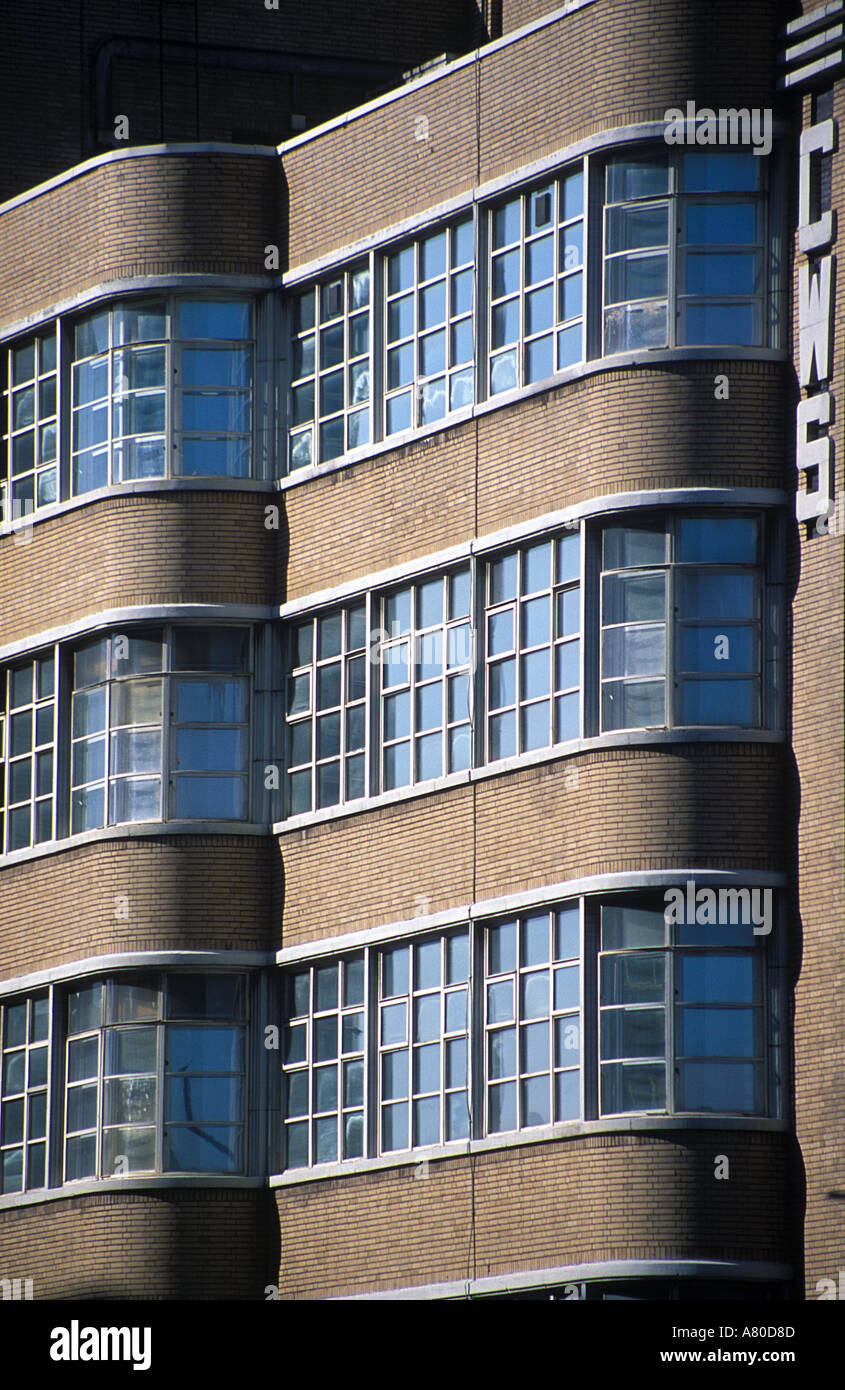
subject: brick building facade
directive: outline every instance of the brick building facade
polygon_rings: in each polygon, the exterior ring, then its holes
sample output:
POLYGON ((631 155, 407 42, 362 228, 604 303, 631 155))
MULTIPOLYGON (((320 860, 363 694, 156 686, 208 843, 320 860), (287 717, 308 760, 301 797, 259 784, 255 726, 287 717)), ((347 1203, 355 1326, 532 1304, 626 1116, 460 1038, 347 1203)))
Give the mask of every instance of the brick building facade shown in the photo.
POLYGON ((370 4, 338 21, 334 7, 146 0, 117 31, 111 5, 52 2, 4 18, 8 138, 0 172, 0 343, 3 459, 0 564, 0 1276, 33 1280, 34 1298, 817 1298, 843 1264, 842 1162, 843 546, 836 478, 843 382, 830 272, 843 177, 836 141, 845 88, 833 6, 681 0, 370 4), (684 144, 666 139, 669 110, 682 114, 684 144))

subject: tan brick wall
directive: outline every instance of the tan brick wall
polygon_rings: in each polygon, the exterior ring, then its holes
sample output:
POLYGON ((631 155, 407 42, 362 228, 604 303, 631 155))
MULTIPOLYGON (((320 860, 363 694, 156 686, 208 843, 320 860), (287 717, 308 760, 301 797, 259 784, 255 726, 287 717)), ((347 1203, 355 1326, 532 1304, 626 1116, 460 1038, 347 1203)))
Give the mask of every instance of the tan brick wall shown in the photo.
POLYGON ((582 1262, 629 1259, 788 1260, 788 1154, 783 1136, 712 1130, 684 1134, 604 1135, 523 1146, 430 1163, 426 1179, 410 1166, 276 1190, 282 1235, 280 1289, 282 1298, 319 1298, 540 1269, 582 1262), (729 1157, 731 1177, 715 1180, 715 1156, 729 1157))
POLYGON ((0 537, 0 643, 22 640, 27 636, 114 607, 169 603, 268 604, 278 600, 276 546, 279 533, 264 528, 266 496, 262 494, 175 491, 112 497, 32 524, 30 532, 0 537))
POLYGON ((784 441, 789 422, 786 369, 775 363, 708 360, 605 372, 566 384, 419 441, 291 488, 284 494, 290 542, 287 577, 290 599, 385 568, 607 493, 678 487, 783 487, 784 441), (730 400, 715 400, 714 376, 728 374, 730 400), (328 543, 314 545, 315 535, 328 543))
MULTIPOLYGON (((845 391, 841 321, 843 288, 840 282, 834 291, 836 307, 831 352, 835 372, 831 386, 836 405, 830 433, 833 438, 838 508, 835 534, 807 539, 797 525, 791 549, 794 581, 792 731, 797 778, 793 807, 797 820, 797 908, 793 960, 797 978, 795 997, 795 1078, 797 1131, 806 1186, 805 1252, 806 1297, 817 1299, 819 1279, 838 1279, 838 1271, 845 1268, 845 1203, 830 1195, 845 1188, 843 1057, 845 1053, 845 973, 843 969, 843 883, 845 879, 845 808, 843 804, 845 728, 843 674, 845 655, 845 537, 845 504, 842 491, 845 391)), ((840 259, 844 250, 845 160, 841 152, 833 160, 833 208, 838 209, 840 228, 832 253, 840 259)), ((845 82, 836 83, 834 115, 839 124, 840 146, 845 132, 845 82)), ((794 277, 794 354, 798 362, 797 272, 794 277)), ((806 125, 810 123, 809 97, 804 104, 806 125)), ((796 266, 804 260, 796 251, 796 266)))
POLYGON ((278 1244, 272 1200, 265 1191, 182 1191, 117 1193, 110 1192, 0 1211, 0 1277, 33 1279, 33 1300, 229 1300, 264 1299, 264 1288, 276 1278, 271 1259, 277 1258, 278 1244))
POLYGON ((52 306, 105 282, 141 276, 161 277, 182 272, 200 275, 266 275, 264 245, 281 241, 280 174, 277 159, 270 157, 199 153, 194 155, 137 157, 102 165, 0 214, 0 331, 28 316, 49 312, 52 306))
POLYGON ((786 7, 778 0, 748 0, 743 9, 740 35, 734 0, 718 0, 703 7, 694 0, 602 0, 484 56, 479 67, 465 67, 374 111, 351 119, 286 154, 283 161, 290 197, 290 265, 297 266, 471 189, 479 182, 497 178, 587 136, 636 122, 663 120, 665 110, 694 98, 699 106, 771 106, 778 26, 786 7), (415 138, 415 118, 428 119, 428 140, 415 138), (332 190, 349 188, 350 196, 339 201, 332 190))
POLYGON ((112 952, 170 950, 269 950, 274 909, 269 887, 275 877, 271 864, 277 854, 267 838, 238 836, 152 836, 148 839, 111 839, 5 867, 0 873, 0 979, 112 952))
POLYGON ((357 814, 280 837, 284 885, 283 945, 287 946, 451 908, 584 875, 678 867, 783 870, 782 776, 783 752, 777 745, 693 745, 623 748, 579 755, 385 808, 357 814))

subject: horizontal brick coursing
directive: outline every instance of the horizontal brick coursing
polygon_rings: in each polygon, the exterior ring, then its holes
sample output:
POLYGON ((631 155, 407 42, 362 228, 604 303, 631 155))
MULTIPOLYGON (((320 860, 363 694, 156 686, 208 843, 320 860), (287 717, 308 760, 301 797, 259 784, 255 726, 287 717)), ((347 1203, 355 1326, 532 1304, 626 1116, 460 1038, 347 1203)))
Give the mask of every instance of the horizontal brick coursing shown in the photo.
POLYGON ((776 363, 715 361, 678 363, 610 371, 569 383, 437 434, 290 489, 285 495, 290 544, 285 584, 291 598, 427 554, 608 493, 679 487, 783 487, 787 413, 786 368, 776 363), (715 400, 714 376, 729 376, 729 400, 715 400), (327 543, 313 545, 315 535, 327 543))
POLYGON ((30 531, 0 537, 0 643, 7 643, 112 608, 171 603, 268 604, 278 600, 276 547, 280 533, 264 527, 266 498, 252 493, 174 492, 109 498, 32 525, 30 531))
POLYGON ((716 0, 707 6, 675 0, 600 0, 483 57, 479 64, 457 70, 388 104, 339 124, 285 154, 283 162, 289 193, 291 266, 301 265, 472 189, 480 183, 503 176, 587 136, 638 122, 663 120, 666 109, 694 99, 699 106, 762 107, 775 105, 772 86, 780 24, 789 7, 780 0, 749 0, 742 12, 742 42, 738 42, 736 7, 731 0, 716 0), (420 117, 427 121, 427 139, 418 139, 420 117), (351 189, 349 198, 336 199, 337 188, 351 189))
POLYGON ((606 1135, 505 1149, 430 1163, 425 1177, 413 1166, 276 1190, 282 1235, 280 1294, 286 1299, 329 1297, 605 1260, 646 1259, 789 1260, 789 1186, 787 1145, 781 1136, 712 1131, 679 1135, 606 1135), (728 1157, 730 1178, 715 1180, 715 1157, 728 1157))
POLYGON ((272 157, 197 154, 188 156, 145 156, 104 164, 4 212, 0 218, 0 263, 4 271, 0 288, 0 331, 28 316, 48 314, 52 306, 103 283, 142 276, 268 274, 264 262, 266 244, 281 240, 281 182, 278 164, 272 157))
MULTIPOLYGON (((795 1114, 806 1192, 804 1221, 806 1297, 818 1299, 820 1279, 837 1279, 845 1264, 845 1202, 835 1196, 845 1190, 843 1058, 845 1054, 845 975, 843 971, 843 884, 845 880, 845 689, 845 524, 841 472, 845 434, 842 407, 845 401, 841 316, 842 287, 837 287, 831 333, 832 393, 836 403, 829 431, 832 441, 838 509, 830 535, 807 538, 796 525, 790 546, 793 638, 792 736, 795 764, 791 810, 797 824, 795 931, 792 956, 795 975, 795 1114)), ((845 207, 845 166, 841 152, 832 161, 832 207, 845 207)), ((845 85, 840 81, 834 86, 834 111, 841 139, 845 125, 845 85)), ((798 362, 797 273, 793 278, 793 353, 798 362)), ((832 249, 835 258, 841 255, 844 238, 841 228, 832 249)), ((811 124, 810 97, 804 99, 804 126, 811 124)), ((796 263, 804 262, 795 245, 796 263)))
POLYGON ((408 802, 354 815, 280 837, 284 882, 283 942, 285 946, 426 914, 583 875, 686 867, 779 870, 784 866, 782 800, 783 752, 778 746, 690 745, 670 748, 629 748, 579 755, 408 802))
POLYGON ((270 950, 274 911, 270 886, 276 877, 270 863, 277 856, 271 840, 249 836, 165 836, 140 839, 109 839, 4 868, 0 873, 0 979, 111 952, 170 950, 270 950))
POLYGON ((264 1299, 266 1286, 274 1280, 278 1248, 272 1200, 265 1191, 209 1191, 104 1193, 0 1211, 0 1270, 5 1278, 33 1279, 33 1300, 231 1300, 264 1299))

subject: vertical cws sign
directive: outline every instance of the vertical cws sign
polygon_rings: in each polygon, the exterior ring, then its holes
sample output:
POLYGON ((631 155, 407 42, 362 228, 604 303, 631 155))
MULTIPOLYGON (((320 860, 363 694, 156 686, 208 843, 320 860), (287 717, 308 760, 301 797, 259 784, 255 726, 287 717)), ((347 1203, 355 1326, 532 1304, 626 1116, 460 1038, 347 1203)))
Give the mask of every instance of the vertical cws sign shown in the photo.
MULTIPOLYGON (((833 442, 828 429, 835 415, 830 387, 833 371, 833 320, 835 277, 835 259, 833 253, 837 230, 833 211, 813 206, 814 162, 837 151, 838 125, 831 115, 803 129, 800 140, 798 252, 805 258, 798 269, 799 376, 802 398, 797 407, 796 430, 796 464, 797 470, 796 517, 799 522, 815 522, 811 535, 826 535, 835 506, 833 442)), ((845 0, 828 0, 789 23, 783 32, 786 43, 779 60, 785 70, 778 83, 782 89, 799 93, 809 88, 816 92, 841 74, 845 53, 843 18, 845 0)), ((822 103, 816 96, 816 117, 822 103)))
MULTIPOLYGON (((833 510, 832 438, 826 430, 833 416, 830 383, 832 376, 832 336, 831 329, 834 289, 834 260, 832 249, 835 238, 834 215, 829 209, 812 221, 811 200, 813 154, 833 153, 837 143, 837 122, 830 118, 805 129, 800 138, 798 250, 808 258, 798 267, 799 378, 801 388, 808 394, 798 403, 796 426, 796 465, 799 475, 796 503, 796 518, 800 523, 828 517, 833 510), (817 483, 814 491, 807 490, 810 479, 817 483)), ((816 523, 816 534, 824 534, 827 526, 816 523)))

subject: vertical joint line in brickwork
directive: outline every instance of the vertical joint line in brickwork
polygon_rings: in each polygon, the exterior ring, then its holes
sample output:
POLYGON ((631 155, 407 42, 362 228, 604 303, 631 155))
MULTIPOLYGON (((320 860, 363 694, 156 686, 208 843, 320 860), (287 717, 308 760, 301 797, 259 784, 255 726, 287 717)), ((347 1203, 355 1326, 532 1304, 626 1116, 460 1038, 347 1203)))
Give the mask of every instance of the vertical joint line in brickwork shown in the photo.
POLYGON ((194 0, 194 41, 195 57, 194 61, 195 73, 195 137, 198 143, 200 139, 200 72, 198 10, 199 0, 194 0))

